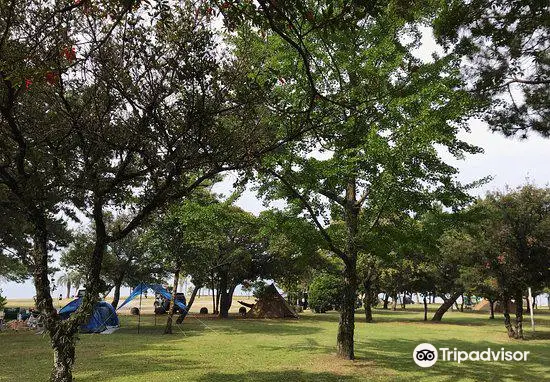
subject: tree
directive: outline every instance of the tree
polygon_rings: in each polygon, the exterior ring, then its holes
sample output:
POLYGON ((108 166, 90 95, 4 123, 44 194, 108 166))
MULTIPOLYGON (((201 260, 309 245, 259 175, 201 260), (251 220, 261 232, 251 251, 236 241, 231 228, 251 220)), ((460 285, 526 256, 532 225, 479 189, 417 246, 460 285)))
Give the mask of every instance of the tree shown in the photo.
POLYGON ((207 19, 195 17, 195 10, 186 1, 171 9, 163 2, 152 4, 133 1, 120 1, 59 3, 10 1, 1 3, 0 72, 0 130, 2 146, 0 161, 0 180, 2 189, 30 227, 28 234, 32 241, 32 268, 38 307, 42 314, 55 356, 51 380, 71 381, 75 352, 76 332, 92 311, 102 288, 101 267, 107 246, 123 238, 146 221, 153 212, 168 202, 185 196, 204 181, 225 170, 244 167, 264 153, 297 136, 297 130, 279 135, 273 129, 265 130, 255 117, 260 91, 242 82, 246 68, 230 59, 220 59, 207 19), (55 233, 65 227, 67 220, 80 217, 76 209, 93 223, 95 236, 86 286, 87 293, 77 313, 62 322, 55 309, 50 293, 49 272, 50 250, 61 241, 55 233), (115 231, 109 231, 104 219, 114 211, 133 211, 133 219, 115 231))
MULTIPOLYGON (((483 199, 478 200, 470 209, 476 219, 446 232, 441 239, 442 252, 446 253, 449 260, 443 263, 460 264, 458 272, 453 268, 454 282, 463 291, 469 289, 476 291, 494 301, 498 299, 502 304, 505 326, 510 337, 523 339, 523 300, 529 286, 535 290, 541 290, 550 278, 550 258, 548 254, 548 233, 550 229, 550 190, 546 188, 538 188, 532 185, 527 185, 514 189, 508 189, 504 192, 491 192, 483 199), (510 302, 515 299, 516 319, 513 324, 510 317, 510 302)), ((453 290, 450 286, 446 290, 453 290)))
MULTIPOLYGON (((165 334, 172 334, 172 323, 175 306, 175 300, 181 271, 191 275, 195 288, 190 299, 191 303, 197 290, 206 283, 209 265, 208 261, 210 248, 203 244, 198 236, 203 234, 201 230, 203 226, 196 224, 201 219, 195 213, 203 206, 214 200, 209 194, 202 197, 185 200, 179 203, 171 205, 167 210, 157 216, 153 224, 147 240, 147 246, 164 269, 173 274, 173 281, 172 296, 165 330, 165 334)), ((186 304, 189 310, 191 304, 186 304)))
POLYGON ((370 254, 360 253, 358 259, 358 275, 360 282, 359 288, 363 293, 363 304, 365 312, 365 320, 368 324, 373 321, 372 311, 372 307, 378 305, 378 294, 380 290, 380 273, 381 261, 377 256, 370 254))
POLYGON ((323 271, 330 273, 335 273, 337 268, 327 254, 323 240, 316 229, 305 218, 296 216, 288 211, 268 210, 261 213, 259 217, 260 230, 259 239, 267 243, 266 249, 267 259, 265 266, 265 276, 275 281, 282 289, 286 291, 289 299, 293 304, 298 299, 303 297, 314 277, 323 271))
POLYGON ((217 290, 217 296, 214 301, 214 311, 219 304, 218 314, 222 318, 227 318, 229 309, 232 303, 232 296, 236 286, 246 280, 253 280, 263 275, 267 259, 264 241, 259 239, 259 223, 256 217, 231 204, 236 198, 231 197, 224 201, 218 201, 214 195, 206 194, 172 205, 164 214, 160 215, 155 225, 151 246, 176 274, 182 271, 190 275, 196 291, 202 286, 211 285, 213 290, 217 290))
POLYGON ((467 78, 472 91, 486 104, 485 119, 493 131, 499 131, 506 135, 512 135, 519 132, 526 138, 528 131, 535 131, 547 137, 550 133, 550 59, 548 52, 550 45, 550 9, 546 2, 537 0, 504 2, 493 0, 456 0, 442 3, 434 23, 435 34, 439 41, 465 57, 464 74, 467 78))
MULTIPOLYGON (((165 275, 165 271, 148 249, 145 242, 148 234, 148 227, 139 227, 131 232, 120 240, 110 243, 107 250, 103 264, 103 273, 109 286, 112 286, 114 290, 112 305, 116 310, 120 297, 120 292, 122 285, 134 286, 142 282, 149 283, 156 283, 165 275)), ((125 225, 133 217, 126 215, 120 215, 110 225, 114 227, 110 229, 116 231, 125 225)))
POLYGON ((210 253, 211 257, 210 264, 211 279, 217 288, 219 297, 219 318, 227 318, 232 302, 232 298, 235 288, 245 280, 253 280, 264 275, 267 258, 265 251, 265 242, 258 240, 259 224, 256 217, 231 204, 232 200, 230 199, 222 203, 215 203, 208 206, 202 211, 202 224, 197 222, 198 227, 202 228, 203 233, 200 237, 204 244, 211 248, 210 253))
POLYGON ((83 284, 84 278, 83 274, 76 270, 66 269, 66 272, 57 279, 57 286, 66 286, 66 298, 71 298, 71 287, 73 287, 75 291, 75 295, 77 294, 79 287, 83 284))
POLYGON ((434 288, 434 292, 444 300, 433 316, 432 321, 441 321, 444 315, 464 292, 467 288, 467 284, 463 276, 467 266, 471 264, 472 260, 472 249, 475 243, 471 238, 459 229, 455 229, 449 226, 440 236, 438 248, 438 252, 435 256, 436 261, 433 266, 434 288))
MULTIPOLYGON (((435 143, 445 145, 454 155, 478 150, 457 139, 456 134, 469 108, 469 96, 456 88, 460 86, 456 64, 449 56, 430 63, 420 63, 408 52, 416 43, 405 45, 397 36, 405 34, 410 25, 392 12, 390 5, 374 17, 367 17, 348 29, 306 39, 309 51, 315 59, 318 70, 312 75, 320 94, 314 101, 310 123, 315 126, 314 132, 301 142, 263 161, 258 168, 262 193, 269 199, 286 199, 293 214, 306 216, 323 237, 326 247, 343 262, 344 291, 337 340, 339 356, 353 360, 354 316, 358 281, 356 272, 358 253, 370 250, 361 247, 362 237, 375 227, 384 216, 398 212, 430 208, 433 201, 439 199, 449 206, 468 199, 453 179, 456 170, 442 161, 434 148, 435 143)), ((273 106, 273 121, 292 126, 293 121, 284 112, 308 101, 310 77, 298 77, 300 64, 276 37, 267 36, 267 44, 250 33, 236 50, 251 59, 260 57, 267 65, 265 76, 273 72, 284 78, 293 78, 278 87, 280 102, 273 106)))
POLYGON ((337 276, 324 273, 326 274, 321 274, 314 278, 309 286, 309 302, 311 309, 318 313, 323 313, 327 310, 330 310, 334 308, 338 309, 342 299, 341 296, 343 292, 342 289, 342 280, 337 276))
POLYGON ((495 192, 488 195, 484 201, 480 202, 480 207, 486 211, 486 219, 481 223, 484 229, 479 231, 475 237, 481 264, 485 266, 487 273, 496 280, 500 299, 503 305, 505 326, 510 337, 514 338, 523 339, 523 299, 526 295, 528 287, 538 290, 547 285, 550 275, 549 237, 548 233, 550 229, 550 188, 538 188, 532 185, 526 185, 506 192, 495 192), (509 314, 508 305, 511 299, 515 299, 516 309, 515 313, 516 319, 513 326, 509 314))

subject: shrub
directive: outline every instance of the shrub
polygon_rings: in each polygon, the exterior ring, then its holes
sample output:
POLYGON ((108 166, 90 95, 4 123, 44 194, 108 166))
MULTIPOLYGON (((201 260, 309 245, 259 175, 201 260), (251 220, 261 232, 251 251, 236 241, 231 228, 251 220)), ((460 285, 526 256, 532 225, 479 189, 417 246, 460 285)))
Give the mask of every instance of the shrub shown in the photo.
POLYGON ((321 274, 313 279, 309 288, 309 304, 311 309, 317 313, 321 312, 322 313, 333 308, 333 307, 338 308, 340 304, 342 292, 342 283, 341 279, 333 275, 325 274, 321 274))

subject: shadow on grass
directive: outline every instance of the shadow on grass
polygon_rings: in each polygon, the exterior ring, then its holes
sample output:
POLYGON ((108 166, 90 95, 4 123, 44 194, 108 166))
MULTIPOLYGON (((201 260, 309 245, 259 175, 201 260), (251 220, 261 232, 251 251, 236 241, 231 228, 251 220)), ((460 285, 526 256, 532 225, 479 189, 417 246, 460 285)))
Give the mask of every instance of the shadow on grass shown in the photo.
POLYGON ((550 349, 541 347, 527 341, 516 341, 505 344, 486 341, 474 342, 451 339, 447 342, 443 340, 433 341, 429 339, 416 341, 410 340, 388 340, 355 341, 355 349, 356 361, 343 361, 336 358, 334 346, 321 345, 316 341, 306 338, 303 343, 289 348, 278 346, 262 345, 261 349, 266 352, 286 350, 287 351, 313 353, 332 357, 333 362, 341 362, 348 366, 352 374, 354 369, 358 374, 361 369, 392 370, 400 373, 390 380, 398 380, 407 381, 420 378, 422 380, 429 378, 439 381, 457 381, 463 378, 473 379, 477 381, 500 381, 504 380, 519 381, 544 381, 550 373, 548 362, 550 355, 550 349), (432 344, 437 348, 457 349, 461 351, 483 351, 489 348, 493 351, 499 351, 502 347, 507 351, 529 351, 528 360, 524 362, 520 361, 506 361, 492 362, 474 361, 466 361, 461 363, 439 360, 432 368, 422 369, 413 362, 412 354, 416 346, 423 342, 427 342, 432 344))
MULTIPOLYGON (((230 334, 240 333, 253 334, 271 334, 276 333, 280 335, 314 334, 320 332, 322 328, 312 325, 304 325, 312 321, 309 317, 302 320, 290 319, 213 319, 205 320, 198 317, 188 316, 181 325, 173 324, 173 334, 186 336, 201 335, 208 332, 220 332, 230 334)), ((146 321, 141 324, 140 329, 140 334, 155 334, 162 335, 165 327, 165 321, 158 323, 155 327, 152 323, 152 318, 148 317, 146 321)), ((126 320, 121 322, 121 329, 116 333, 133 334, 137 334, 137 322, 126 320)), ((336 316, 336 323, 339 318, 336 316)))
MULTIPOLYGON (((399 311, 373 310, 373 322, 368 324, 385 323, 394 323, 443 324, 465 326, 488 326, 500 324, 501 320, 491 320, 487 317, 463 317, 454 317, 444 316, 442 322, 437 322, 431 321, 431 316, 428 317, 428 321, 423 321, 423 312, 417 316, 413 316, 411 311, 405 312, 399 311)), ((321 314, 312 314, 299 316, 302 321, 322 322, 334 322, 337 324, 339 320, 339 313, 333 311, 321 314)), ((366 320, 363 312, 358 311, 355 317, 356 324, 366 324, 366 320)))
MULTIPOLYGON (((544 380, 549 374, 550 347, 543 341, 550 339, 550 332, 546 329, 533 334, 526 331, 527 341, 481 341, 477 338, 467 339, 469 331, 457 332, 458 339, 453 338, 433 340, 428 329, 424 337, 412 340, 403 339, 399 327, 389 340, 365 337, 356 342, 357 362, 341 361, 334 356, 335 345, 332 331, 336 331, 338 312, 331 312, 324 314, 305 314, 298 320, 211 320, 202 323, 189 317, 181 327, 174 327, 174 336, 162 335, 165 321, 160 319, 154 327, 153 317, 143 316, 139 334, 137 334, 137 317, 122 318, 120 330, 111 335, 82 335, 77 348, 76 374, 77 380, 86 382, 111 380, 120 377, 137 381, 150 380, 152 373, 163 382, 163 375, 180 376, 190 381, 358 381, 372 374, 384 379, 406 381, 429 378, 440 381, 452 381, 464 379, 483 381, 503 380, 526 381, 544 380), (412 351, 420 342, 429 342, 438 347, 456 348, 466 351, 504 348, 508 350, 531 351, 527 362, 465 362, 461 364, 440 361, 430 369, 421 369, 412 361, 412 351), (254 361, 243 362, 246 366, 240 368, 238 360, 242 348, 238 342, 224 350, 231 341, 247 343, 250 338, 262 334, 261 340, 243 354, 252 354, 254 361), (282 365, 279 358, 283 352, 292 356, 287 358, 287 364, 282 365), (187 337, 206 337, 197 341, 186 341, 187 337), (247 337, 231 337, 231 334, 252 334, 247 337), (274 337, 287 336, 284 341, 275 341, 274 337), (312 362, 313 366, 302 366, 303 362, 312 362), (261 370, 262 361, 268 370, 261 370), (197 347, 189 348, 191 342, 197 347), (314 371, 302 370, 308 367, 314 371), (333 363, 339 367, 332 368, 333 363)), ((3 334, 0 340, 9 351, 4 354, 5 366, 0 367, 0 380, 46 380, 51 364, 51 352, 46 338, 25 334, 3 334)), ((489 328, 502 325, 502 320, 489 320, 462 315, 444 320, 443 324, 462 325, 478 321, 489 328)), ((390 312, 379 314, 375 310, 375 318, 381 322, 422 324, 421 320, 390 312)), ((385 325, 386 330, 394 330, 392 325, 385 325)), ((365 325, 358 317, 358 327, 365 325)), ((376 323, 368 328, 376 330, 376 323)))
POLYGON ((468 377, 483 381, 488 381, 509 379, 516 381, 540 381, 546 378, 550 369, 547 364, 548 352, 542 355, 540 347, 531 346, 526 342, 512 342, 505 345, 488 341, 477 342, 463 341, 453 339, 446 342, 441 340, 433 341, 426 339, 426 342, 430 342, 437 348, 456 348, 461 351, 483 351, 489 348, 494 351, 502 349, 514 351, 530 351, 527 362, 518 361, 500 362, 466 361, 460 364, 456 362, 444 361, 440 358, 434 366, 428 369, 420 369, 413 361, 412 354, 419 341, 404 340, 357 342, 357 357, 374 360, 377 366, 397 370, 401 373, 412 373, 420 371, 427 377, 437 377, 437 380, 453 381, 468 377))
POLYGON ((245 373, 236 374, 230 373, 221 373, 215 372, 209 373, 198 379, 196 381, 206 382, 217 381, 221 382, 230 381, 278 382, 285 381, 360 381, 365 380, 352 376, 326 372, 306 372, 298 370, 283 370, 270 372, 266 371, 252 371, 245 373))

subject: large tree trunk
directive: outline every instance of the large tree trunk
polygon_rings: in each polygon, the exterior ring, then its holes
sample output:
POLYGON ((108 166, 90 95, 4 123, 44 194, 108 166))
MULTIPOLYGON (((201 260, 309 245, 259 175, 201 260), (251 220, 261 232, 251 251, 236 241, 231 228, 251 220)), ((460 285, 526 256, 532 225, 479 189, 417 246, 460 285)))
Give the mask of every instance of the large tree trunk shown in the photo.
POLYGON ((464 308, 464 294, 462 294, 461 297, 460 312, 463 312, 464 308))
POLYGON ((176 324, 181 324, 185 318, 188 313, 189 313, 194 302, 195 298, 201 287, 199 286, 195 286, 189 299, 187 303, 187 311, 181 313, 176 321, 176 324))
POLYGON ((383 304, 383 309, 388 309, 389 299, 389 294, 387 293, 385 293, 383 304))
POLYGON ((392 310, 395 311, 397 310, 398 298, 397 294, 394 294, 392 297, 393 301, 392 302, 392 310))
POLYGON ((373 321, 372 312, 372 294, 371 285, 370 281, 366 280, 363 283, 363 284, 365 291, 365 295, 363 303, 364 303, 365 314, 365 318, 367 323, 371 323, 373 321))
POLYGON ((337 338, 337 354, 339 357, 351 360, 355 358, 354 353, 354 326, 357 286, 357 262, 358 248, 357 241, 360 206, 357 204, 356 195, 356 178, 350 178, 347 183, 345 199, 345 220, 347 231, 345 255, 341 254, 342 259, 344 262, 344 280, 342 302, 340 310, 340 317, 337 338))
POLYGON ((507 331, 509 338, 515 338, 516 334, 511 323, 509 308, 509 300, 508 298, 504 298, 502 299, 503 307, 504 323, 507 330, 507 331))
MULTIPOLYGON (((195 288, 194 288, 187 304, 188 311, 190 311, 191 308, 198 293, 200 292, 201 286, 195 286, 195 288)), ((200 298, 200 295, 199 296, 200 298)))
POLYGON ((96 235, 94 248, 87 277, 87 292, 79 309, 67 320, 61 321, 54 306, 51 296, 48 269, 48 233, 46 227, 46 219, 42 213, 36 212, 34 216, 33 253, 34 267, 33 276, 36 293, 36 305, 44 319, 44 326, 50 337, 52 348, 54 352, 54 365, 51 375, 51 382, 67 382, 72 381, 72 370, 75 360, 75 354, 76 334, 79 326, 88 319, 98 299, 100 274, 107 237, 103 220, 101 200, 96 198, 94 205, 93 213, 96 235))
POLYGON ((172 334, 172 324, 173 316, 175 308, 175 304, 178 282, 179 284, 179 279, 180 271, 178 266, 178 268, 174 274, 174 278, 173 287, 168 315, 165 329, 164 334, 172 334))
POLYGON ((494 305, 495 301, 492 299, 487 300, 489 301, 490 309, 490 319, 494 319, 495 318, 494 315, 494 305))
POLYGON ((53 382, 72 382, 72 370, 75 360, 75 342, 76 340, 74 331, 65 331, 63 323, 59 323, 57 330, 51 334, 51 343, 54 353, 54 367, 51 374, 50 380, 53 382))
POLYGON ((44 325, 46 330, 50 337, 52 349, 54 350, 54 366, 51 372, 50 380, 53 382, 68 382, 72 381, 72 367, 74 363, 74 333, 67 333, 67 335, 62 335, 63 323, 60 319, 54 306, 50 291, 50 284, 48 276, 48 234, 45 227, 45 220, 42 216, 38 216, 33 237, 33 251, 32 253, 34 262, 33 279, 36 291, 36 307, 41 313, 44 319, 44 325), (69 345, 72 344, 72 353, 69 345), (61 340, 66 340, 66 344, 61 340))
POLYGON ((521 292, 520 292, 516 294, 516 311, 515 334, 515 338, 518 339, 524 339, 523 328, 523 296, 521 292))
POLYGON ((122 282, 122 278, 115 280, 114 292, 113 299, 111 305, 116 309, 120 300, 120 294, 122 282))
POLYGON ((357 287, 356 276, 356 265, 354 260, 352 264, 346 265, 344 272, 344 282, 342 303, 340 310, 340 316, 337 339, 337 353, 339 357, 352 360, 354 357, 354 319, 356 299, 356 291, 357 287))
POLYGON ((228 303, 227 280, 226 276, 224 275, 220 278, 219 291, 219 309, 218 318, 228 318, 228 314, 229 308, 228 303))
POLYGON ((432 318, 432 321, 441 321, 441 320, 443 316, 448 310, 456 301, 461 294, 461 292, 454 292, 456 293, 452 294, 450 298, 444 300, 443 304, 438 308, 436 312, 432 318))
POLYGON ((220 279, 220 292, 219 313, 218 318, 229 318, 229 310, 232 304, 232 297, 235 287, 228 285, 228 276, 226 272, 222 272, 220 279))
POLYGON ((427 298, 425 294, 423 296, 424 313, 424 321, 427 321, 428 307, 427 298))
POLYGON ((364 302, 365 308, 365 318, 367 323, 369 323, 373 322, 372 309, 372 305, 371 307, 372 302, 370 301, 371 299, 367 297, 364 302))

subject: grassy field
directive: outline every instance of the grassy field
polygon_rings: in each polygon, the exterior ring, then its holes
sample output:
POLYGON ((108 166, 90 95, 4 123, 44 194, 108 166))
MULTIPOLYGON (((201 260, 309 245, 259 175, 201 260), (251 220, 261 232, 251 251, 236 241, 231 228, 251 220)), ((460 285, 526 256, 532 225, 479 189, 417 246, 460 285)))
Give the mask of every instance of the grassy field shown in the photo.
MULTIPOLYGON (((508 340, 501 319, 489 320, 486 313, 468 312, 449 312, 442 323, 421 322, 421 309, 409 308, 405 311, 374 310, 376 323, 367 324, 358 312, 356 328, 356 361, 339 360, 334 355, 338 315, 334 312, 323 314, 303 313, 299 320, 256 320, 236 319, 222 320, 198 318, 192 315, 171 335, 162 335, 164 319, 155 326, 153 316, 142 316, 140 335, 136 331, 137 317, 121 316, 121 329, 112 335, 82 335, 77 349, 76 380, 84 382, 101 381, 331 381, 409 381, 413 380, 432 381, 535 381, 550 380, 550 312, 542 309, 537 310, 537 333, 533 335, 527 325, 527 340, 522 342, 508 340), (437 347, 448 347, 466 351, 504 348, 508 350, 531 351, 527 362, 466 362, 459 364, 439 361, 430 369, 421 369, 412 361, 412 352, 416 345, 426 341, 437 347)), ((42 381, 47 379, 52 360, 47 337, 27 332, 5 332, 0 334, 0 381, 42 381)))

